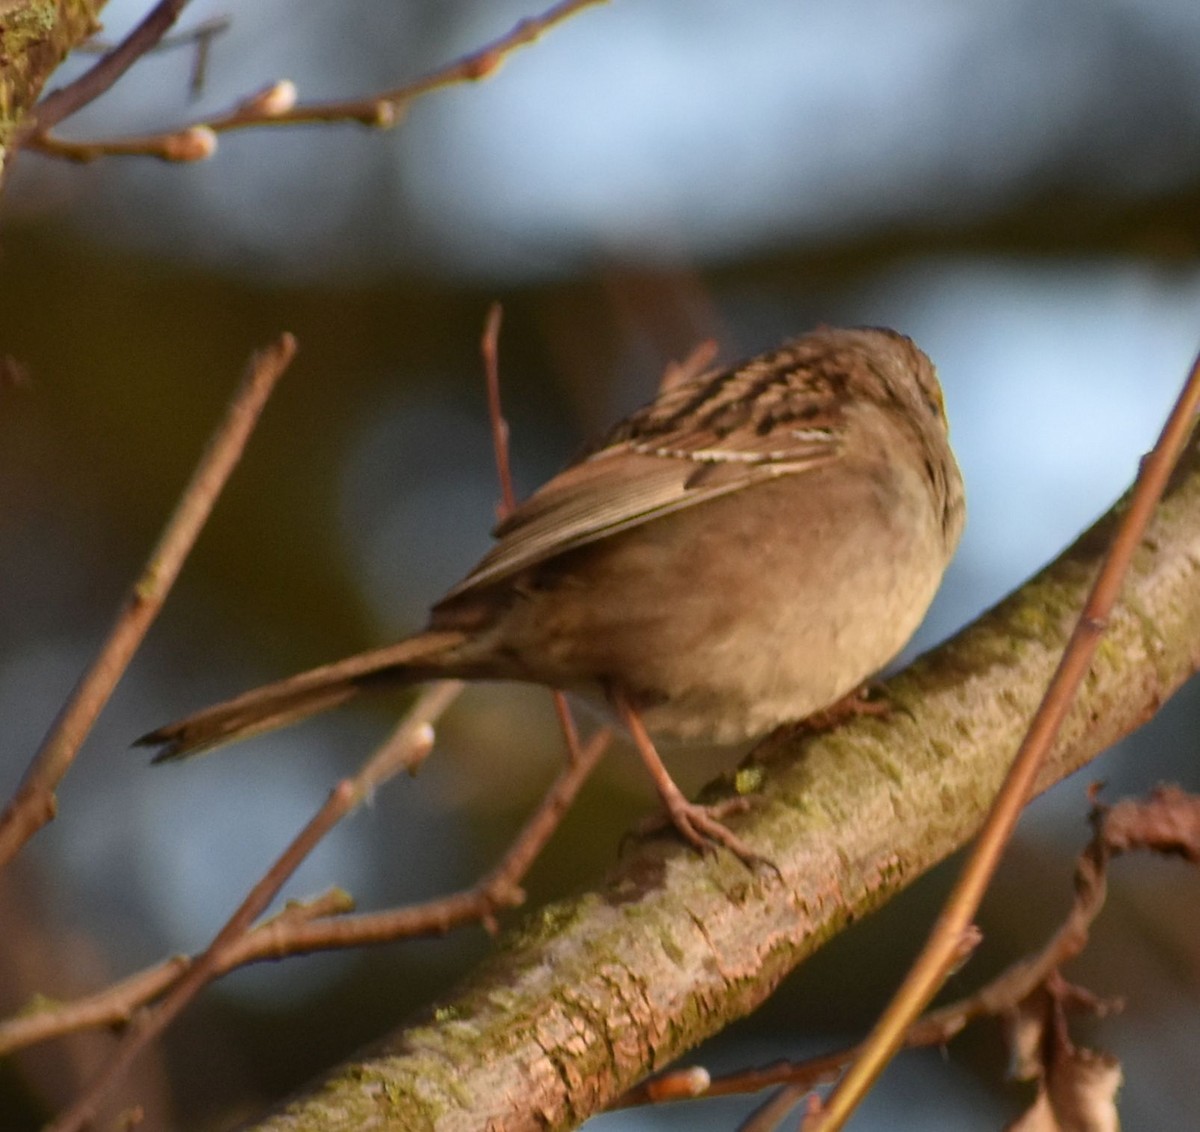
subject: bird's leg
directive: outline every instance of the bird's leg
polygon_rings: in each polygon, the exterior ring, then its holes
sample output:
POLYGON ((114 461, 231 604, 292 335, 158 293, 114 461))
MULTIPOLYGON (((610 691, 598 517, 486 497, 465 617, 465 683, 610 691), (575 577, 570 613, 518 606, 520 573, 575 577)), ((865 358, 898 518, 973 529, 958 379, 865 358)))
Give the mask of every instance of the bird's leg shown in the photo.
POLYGON ((567 750, 568 764, 573 767, 578 765, 582 758, 582 745, 572 712, 565 693, 556 690, 552 693, 555 710, 567 750))
MULTIPOLYGON (((663 763, 637 711, 622 692, 610 688, 611 700, 621 720, 628 731, 653 781, 672 823, 685 840, 702 852, 710 851, 715 843, 728 848, 746 864, 751 866, 764 862, 765 858, 753 850, 718 819, 719 815, 729 812, 730 806, 707 806, 689 801, 679 789, 663 763)), ((733 799, 738 809, 745 809, 745 799, 733 799)))
POLYGON ((868 682, 857 687, 835 702, 793 723, 783 725, 782 730, 789 734, 816 733, 832 730, 848 720, 862 716, 884 717, 891 713, 891 706, 881 685, 868 682))

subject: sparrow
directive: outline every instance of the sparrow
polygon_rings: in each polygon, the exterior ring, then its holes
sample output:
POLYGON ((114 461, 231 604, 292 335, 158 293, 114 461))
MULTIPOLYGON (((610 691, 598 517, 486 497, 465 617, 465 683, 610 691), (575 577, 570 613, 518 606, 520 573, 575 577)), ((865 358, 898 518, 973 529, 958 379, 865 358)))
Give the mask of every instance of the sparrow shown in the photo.
POLYGON ((962 478, 949 442, 942 392, 932 363, 910 339, 888 328, 821 328, 738 365, 675 377, 653 401, 617 424, 602 442, 531 495, 495 527, 495 543, 474 569, 433 607, 426 629, 408 639, 270 684, 148 733, 138 743, 161 747, 154 761, 173 760, 288 724, 339 705, 368 688, 441 679, 522 680, 607 703, 629 730, 677 830, 697 848, 721 843, 748 861, 758 856, 720 820, 720 810, 687 801, 662 763, 655 740, 740 744, 841 702, 899 652, 922 621, 960 538, 965 516, 962 478))

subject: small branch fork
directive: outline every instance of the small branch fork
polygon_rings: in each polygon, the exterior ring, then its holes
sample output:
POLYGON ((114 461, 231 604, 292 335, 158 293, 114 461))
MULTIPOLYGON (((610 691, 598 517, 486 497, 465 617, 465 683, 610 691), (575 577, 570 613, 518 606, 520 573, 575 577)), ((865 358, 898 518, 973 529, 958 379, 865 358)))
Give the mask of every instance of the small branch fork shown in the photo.
POLYGON ((306 904, 292 906, 254 931, 252 926, 300 865, 331 829, 401 769, 413 773, 433 748, 433 723, 458 695, 461 684, 444 680, 429 687, 389 738, 354 777, 337 783, 321 808, 254 887, 204 952, 194 959, 173 959, 130 978, 97 996, 48 1012, 39 1027, 32 1019, 15 1019, 0 1028, 0 1048, 40 1040, 84 1026, 125 1020, 136 1007, 166 991, 165 997, 152 1011, 139 1015, 87 1091, 49 1127, 46 1132, 77 1132, 89 1126, 106 1096, 149 1043, 158 1037, 208 983, 237 966, 259 960, 328 949, 352 947, 440 933, 473 921, 495 930, 495 912, 524 902, 520 883, 608 745, 608 733, 599 731, 566 767, 500 863, 476 885, 460 893, 405 908, 356 916, 341 916, 349 901, 337 892, 306 904))
MULTIPOLYGON (((499 863, 472 888, 427 902, 371 913, 353 914, 353 899, 338 889, 309 901, 289 903, 282 912, 235 938, 227 937, 218 954, 209 958, 210 980, 241 966, 303 954, 441 934, 477 921, 494 932, 496 912, 522 904, 521 882, 606 749, 611 735, 603 729, 576 751, 499 863)), ((174 956, 83 999, 47 1006, 0 1021, 0 1055, 84 1029, 127 1025, 139 1010, 170 991, 213 950, 212 945, 202 957, 174 956)), ((322 809, 270 871, 271 882, 280 879, 300 841, 314 843, 313 832, 330 828, 381 783, 381 777, 368 769, 392 763, 392 770, 414 770, 424 752, 425 735, 414 730, 445 709, 457 687, 449 684, 433 686, 361 774, 336 786, 322 809), (402 744, 406 739, 413 744, 407 752, 402 744)))
POLYGON ((25 141, 30 141, 47 135, 54 126, 103 94, 143 55, 157 46, 179 17, 188 0, 160 0, 121 42, 107 52, 81 76, 66 86, 54 91, 41 101, 35 111, 32 132, 25 141))
POLYGON ((230 946, 247 934, 282 886, 335 824, 401 768, 414 770, 433 748, 433 723, 458 692, 457 686, 449 682, 433 686, 419 699, 416 707, 355 777, 336 784, 326 802, 250 892, 204 952, 190 964, 159 1006, 127 1031, 99 1075, 80 1098, 48 1127, 48 1132, 76 1132, 92 1123, 105 1096, 149 1042, 158 1037, 205 985, 218 975, 230 946))
MULTIPOLYGON (((901 1043, 904 1048, 945 1046, 969 1024, 982 1017, 1010 1018, 1043 993, 1059 1016, 1063 1005, 1082 1005, 1102 1014, 1110 1005, 1070 986, 1062 977, 1059 970, 1085 950, 1093 922, 1103 908, 1107 892, 1107 872, 1110 862, 1121 854, 1141 850, 1200 864, 1200 798, 1173 787, 1162 787, 1145 800, 1124 800, 1111 807, 1096 804, 1093 813, 1094 836, 1076 862, 1073 905, 1062 925, 1039 951, 1016 963, 973 994, 924 1015, 906 1029, 901 1043)), ((714 1096, 742 1095, 774 1086, 782 1086, 740 1126, 739 1132, 771 1132, 815 1087, 833 1081, 862 1052, 862 1044, 800 1062, 784 1061, 711 1079, 701 1066, 688 1066, 656 1077, 626 1094, 613 1108, 714 1096)), ((980 940, 976 932, 965 939, 958 956, 964 960, 980 940)), ((820 1114, 812 1108, 808 1119, 820 1114)))
POLYGON ((298 103, 296 86, 289 80, 280 80, 245 98, 223 113, 155 134, 70 142, 50 132, 55 125, 109 88, 139 56, 156 46, 188 0, 161 0, 136 30, 85 74, 66 87, 46 97, 18 141, 22 147, 65 159, 84 162, 111 155, 144 155, 171 161, 203 160, 215 153, 218 133, 252 127, 309 124, 349 121, 383 129, 399 124, 412 101, 435 90, 488 77, 497 71, 508 56, 581 10, 607 0, 561 0, 537 16, 520 21, 505 35, 408 83, 376 93, 345 100, 298 103))
MULTIPOLYGON (((232 27, 232 19, 227 16, 217 16, 205 20, 179 33, 164 35, 146 54, 168 51, 183 47, 192 48, 193 58, 189 83, 189 92, 192 97, 198 97, 202 92, 213 43, 232 27)), ((81 54, 105 55, 115 50, 115 45, 104 41, 98 37, 92 37, 75 48, 81 54)))

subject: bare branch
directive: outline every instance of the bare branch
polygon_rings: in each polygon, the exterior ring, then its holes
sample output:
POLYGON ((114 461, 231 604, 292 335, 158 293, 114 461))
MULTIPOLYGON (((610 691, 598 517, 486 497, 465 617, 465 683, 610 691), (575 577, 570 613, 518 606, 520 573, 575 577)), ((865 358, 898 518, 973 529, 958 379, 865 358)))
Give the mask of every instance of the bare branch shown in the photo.
MULTIPOLYGON (((214 965, 214 977, 252 963, 327 950, 351 948, 443 933, 476 921, 494 932, 496 911, 523 903, 521 882, 609 745, 611 734, 604 729, 593 736, 568 763, 498 864, 474 886, 460 892, 407 907, 351 915, 354 901, 338 889, 312 901, 291 903, 280 913, 237 938, 228 941, 214 965)), ((24 1047, 87 1028, 128 1024, 136 1010, 153 1002, 175 985, 198 960, 176 955, 94 994, 68 1003, 42 1003, 0 1023, 0 1057, 24 1047)))
POLYGON ((481 351, 485 369, 485 376, 494 454, 501 493, 499 519, 506 519, 516 507, 516 498, 512 479, 509 455, 509 428, 503 415, 500 396, 498 344, 503 312, 501 304, 493 303, 489 309, 481 342, 481 351))
MULTIPOLYGON (((161 996, 190 968, 194 960, 183 955, 172 957, 124 979, 94 994, 69 1002, 39 1002, 12 1018, 0 1021, 0 1057, 34 1044, 93 1027, 111 1027, 128 1024, 137 1010, 161 996)), ((354 906, 345 892, 334 890, 311 901, 289 903, 281 913, 258 926, 245 938, 261 947, 264 953, 273 955, 278 947, 279 934, 305 920, 342 914, 354 906)))
POLYGON ((230 473, 236 465, 271 392, 294 356, 296 345, 291 335, 285 335, 251 360, 248 371, 138 579, 134 582, 103 645, 71 694, 27 770, 18 790, 0 817, 0 868, 13 858, 23 844, 56 815, 55 790, 161 608, 230 473))
POLYGON ((83 162, 110 155, 145 155, 171 161, 199 160, 214 153, 217 133, 254 127, 347 122, 388 129, 401 121, 410 102, 432 91, 459 84, 479 81, 495 73, 509 54, 535 40, 582 9, 608 0, 561 0, 540 15, 520 21, 505 35, 408 83, 373 94, 342 100, 296 104, 294 85, 285 80, 268 85, 266 91, 290 90, 292 98, 266 100, 257 95, 240 101, 227 112, 158 133, 120 138, 68 141, 50 134, 40 111, 34 129, 23 138, 23 147, 70 160, 83 162), (195 137, 198 130, 214 141, 206 147, 181 144, 181 137, 195 137))

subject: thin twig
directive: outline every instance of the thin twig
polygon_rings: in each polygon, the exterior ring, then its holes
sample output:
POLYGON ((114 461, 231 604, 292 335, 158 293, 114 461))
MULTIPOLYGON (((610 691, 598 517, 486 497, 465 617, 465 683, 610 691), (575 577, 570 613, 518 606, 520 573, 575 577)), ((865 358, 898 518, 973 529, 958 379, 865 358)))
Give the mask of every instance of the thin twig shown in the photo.
MULTIPOLYGON (((202 93, 212 46, 216 39, 228 32, 233 22, 229 16, 214 16, 178 33, 165 35, 144 54, 155 54, 189 46, 195 50, 188 85, 189 94, 195 99, 202 93)), ((114 50, 115 44, 93 36, 74 49, 81 54, 104 55, 114 50)))
POLYGON ((101 1102, 148 1043, 158 1036, 212 979, 224 970, 230 950, 243 937, 304 860, 335 825, 375 791, 382 782, 402 769, 415 767, 433 748, 433 723, 458 694, 461 684, 443 680, 426 690, 400 724, 354 778, 342 780, 332 790, 326 802, 300 832, 243 901, 203 953, 192 964, 156 1009, 127 1031, 102 1070, 83 1095, 50 1126, 46 1132, 79 1132, 93 1120, 101 1102))
POLYGON ((498 342, 503 313, 502 305, 496 301, 489 308, 481 341, 481 352, 484 364, 488 404, 494 455, 501 493, 499 517, 503 522, 516 508, 516 498, 512 479, 509 455, 509 429, 501 407, 498 355, 498 342))
POLYGON ((494 895, 507 895, 509 899, 518 894, 518 886, 571 806, 579 790, 609 746, 612 735, 608 728, 602 728, 580 747, 572 729, 568 732, 568 743, 571 747, 571 758, 503 858, 480 887, 494 895))
MULTIPOLYGON (((493 929, 495 912, 524 902, 520 884, 603 754, 611 736, 604 730, 597 732, 561 772, 500 862, 473 887, 444 897, 401 908, 352 915, 350 898, 338 889, 313 901, 291 904, 277 915, 236 939, 228 940, 213 965, 213 977, 252 963, 327 950, 344 949, 440 934, 475 921, 493 929)), ((92 996, 39 1009, 0 1022, 0 1055, 82 1029, 128 1023, 137 1010, 163 995, 200 961, 198 957, 177 956, 134 974, 92 996)), ((366 786, 366 776, 356 779, 359 792, 366 786)))
POLYGON ((519 884, 565 814, 606 748, 611 735, 603 729, 588 740, 577 759, 568 763, 497 866, 472 887, 444 897, 402 908, 309 921, 278 934, 275 950, 268 952, 252 938, 230 950, 229 960, 244 963, 320 950, 386 943, 402 939, 443 934, 459 926, 480 921, 491 931, 495 912, 521 904, 525 898, 519 884))
POLYGON ((138 579, 126 596, 114 624, 100 650, 76 686, 35 755, 17 791, 0 817, 0 868, 14 857, 22 845, 56 815, 55 791, 163 603, 230 473, 234 469, 274 386, 295 355, 296 341, 287 334, 252 358, 247 373, 138 579))
MULTIPOLYGON (((194 958, 178 954, 125 978, 96 993, 68 1002, 40 1003, 33 1008, 0 1022, 0 1057, 16 1050, 82 1030, 99 1027, 114 1027, 127 1024, 138 1009, 160 997, 192 966, 194 958)), ((273 953, 280 935, 297 924, 309 920, 343 914, 353 909, 353 902, 345 891, 334 889, 312 900, 291 902, 277 915, 257 926, 246 938, 263 950, 264 955, 273 953)))
POLYGON ((960 941, 970 925, 1022 811, 1031 796, 1040 771, 1090 665, 1132 559, 1178 459, 1190 435, 1200 401, 1200 360, 1198 356, 1153 450, 1144 460, 1127 510, 1060 661, 959 878, 918 959, 862 1047, 862 1052, 835 1088, 814 1127, 821 1132, 835 1132, 840 1129, 902 1043, 905 1032, 937 992, 954 965, 960 941))
MULTIPOLYGON (((484 366, 489 420, 500 495, 498 518, 502 522, 509 518, 517 506, 510 461, 510 431, 502 409, 499 367, 499 338, 504 310, 498 301, 489 307, 481 340, 481 354, 484 366)), ((553 689, 552 699, 571 765, 576 766, 585 761, 578 732, 570 706, 564 693, 553 689)), ((565 812, 565 808, 545 832, 546 840, 565 812)), ((531 858, 519 871, 524 872, 532 862, 531 858)), ((602 742, 602 748, 609 744, 607 736, 602 742)))
MULTIPOLYGON (((196 46, 228 32, 233 23, 229 16, 216 16, 201 21, 193 26, 175 33, 163 35, 155 45, 147 50, 144 54, 154 54, 182 47, 196 46)), ((81 54, 106 55, 117 48, 116 43, 94 36, 79 44, 74 50, 81 54)))
POLYGON ((144 54, 158 45, 168 30, 174 25, 189 0, 160 0, 122 41, 100 59, 82 75, 67 85, 54 91, 39 103, 28 127, 29 136, 45 136, 56 124, 105 93, 144 54))
POLYGON ((463 83, 479 81, 495 73, 509 54, 539 38, 546 31, 583 9, 608 0, 561 0, 540 15, 519 21, 507 34, 411 82, 370 95, 343 100, 296 104, 294 86, 286 80, 269 85, 265 91, 238 102, 230 111, 166 131, 148 135, 71 142, 50 134, 39 115, 36 128, 22 139, 24 147, 73 161, 89 161, 105 155, 146 155, 174 161, 201 160, 215 151, 217 133, 253 127, 343 122, 351 122, 386 129, 400 122, 410 102, 432 91, 463 83))
MULTIPOLYGON (((510 454, 510 430, 502 409, 499 368, 499 338, 504 310, 498 301, 489 307, 481 340, 481 353, 484 366, 489 418, 497 476, 500 488, 500 501, 498 507, 498 518, 502 522, 508 519, 516 508, 516 495, 512 477, 510 454)), ((566 695, 558 690, 552 690, 552 699, 556 715, 564 740, 570 762, 575 766, 584 759, 578 730, 566 695)))

